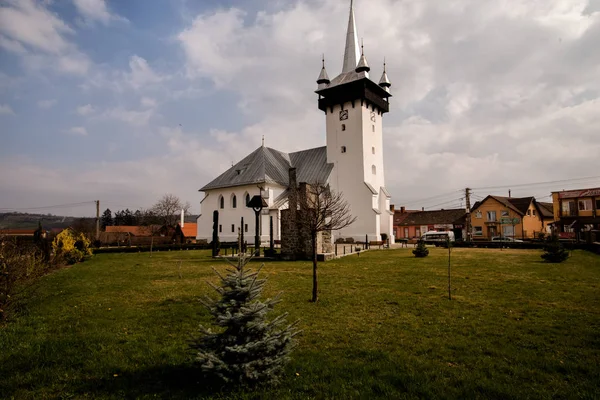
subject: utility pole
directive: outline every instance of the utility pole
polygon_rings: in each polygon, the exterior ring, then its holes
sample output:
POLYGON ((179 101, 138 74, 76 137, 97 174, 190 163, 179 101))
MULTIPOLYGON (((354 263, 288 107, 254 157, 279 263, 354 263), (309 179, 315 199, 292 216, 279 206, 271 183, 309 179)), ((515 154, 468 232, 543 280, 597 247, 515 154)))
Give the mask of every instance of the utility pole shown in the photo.
POLYGON ((470 195, 471 189, 466 187, 465 192, 465 196, 466 218, 466 230, 467 242, 471 242, 472 233, 471 222, 471 214, 470 210, 471 206, 470 199, 470 195))
POLYGON ((99 240, 100 232, 100 201, 96 199, 96 240, 99 240))

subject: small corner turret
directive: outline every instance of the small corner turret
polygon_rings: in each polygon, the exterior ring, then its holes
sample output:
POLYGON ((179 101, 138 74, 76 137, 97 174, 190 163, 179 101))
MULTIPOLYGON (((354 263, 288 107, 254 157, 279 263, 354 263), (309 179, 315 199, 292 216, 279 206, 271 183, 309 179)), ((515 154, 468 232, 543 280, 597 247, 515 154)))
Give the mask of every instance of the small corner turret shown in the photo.
POLYGON ((330 81, 330 80, 326 71, 325 66, 324 60, 324 56, 323 54, 322 63, 322 68, 319 76, 317 80, 318 88, 318 90, 324 89, 329 85, 330 81))

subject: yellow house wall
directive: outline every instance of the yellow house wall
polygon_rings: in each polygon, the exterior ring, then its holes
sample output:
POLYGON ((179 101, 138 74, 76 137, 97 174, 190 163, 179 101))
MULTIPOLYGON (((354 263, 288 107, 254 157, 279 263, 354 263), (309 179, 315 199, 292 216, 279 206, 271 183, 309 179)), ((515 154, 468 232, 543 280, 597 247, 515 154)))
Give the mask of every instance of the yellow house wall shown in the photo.
POLYGON ((558 193, 554 193, 552 194, 553 206, 554 220, 557 221, 560 219, 560 207, 561 207, 558 193))
POLYGON ((537 233, 543 231, 543 222, 542 217, 539 212, 536 208, 532 203, 529 207, 528 212, 529 210, 529 215, 526 214, 523 218, 523 227, 525 231, 525 238, 534 238, 537 233), (534 210, 536 215, 534 217, 534 210))
MULTIPOLYGON (((505 205, 491 198, 489 198, 471 213, 471 223, 473 227, 480 226, 483 230, 483 236, 477 236, 473 235, 473 239, 482 238, 490 239, 488 234, 487 213, 489 211, 496 211, 497 231, 497 235, 502 235, 503 225, 500 224, 500 220, 502 216, 501 212, 507 210, 505 205), (476 218, 477 211, 481 211, 482 217, 481 219, 476 218)), ((520 214, 513 210, 508 209, 510 218, 520 218, 520 223, 514 226, 515 238, 522 238, 523 226, 523 220, 520 214)))

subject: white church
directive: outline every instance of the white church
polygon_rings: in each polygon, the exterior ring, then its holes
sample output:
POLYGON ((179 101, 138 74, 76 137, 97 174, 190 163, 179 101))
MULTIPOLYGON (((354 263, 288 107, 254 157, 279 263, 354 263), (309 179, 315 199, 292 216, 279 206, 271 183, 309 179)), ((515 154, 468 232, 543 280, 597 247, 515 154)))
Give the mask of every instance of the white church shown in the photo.
POLYGON ((381 234, 385 234, 393 241, 393 213, 390 209, 390 196, 385 187, 383 152, 383 114, 389 111, 390 83, 384 67, 382 76, 378 84, 369 78, 370 67, 358 43, 353 6, 351 1, 342 72, 330 81, 324 65, 317 80, 318 108, 325 113, 326 135, 326 146, 288 153, 261 146, 215 179, 200 189, 204 194, 201 204, 201 213, 197 221, 197 239, 212 241, 213 211, 219 210, 218 234, 220 242, 235 242, 239 227, 248 239, 253 238, 255 230, 255 212, 245 204, 254 196, 260 195, 268 206, 261 211, 259 223, 260 239, 263 244, 269 241, 270 217, 273 217, 273 233, 275 241, 281 239, 281 211, 288 208, 289 168, 296 168, 298 183, 327 183, 333 191, 342 194, 356 220, 352 225, 339 231, 332 232, 332 239, 351 237, 359 241, 364 241, 367 234, 369 241, 381 241, 381 234), (242 216, 245 222, 240 227, 242 216))

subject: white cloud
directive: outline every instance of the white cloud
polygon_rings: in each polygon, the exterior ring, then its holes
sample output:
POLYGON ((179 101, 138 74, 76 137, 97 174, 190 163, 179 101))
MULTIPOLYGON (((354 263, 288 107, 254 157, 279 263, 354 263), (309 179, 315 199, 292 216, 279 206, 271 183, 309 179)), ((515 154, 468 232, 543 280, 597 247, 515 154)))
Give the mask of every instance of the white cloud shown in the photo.
POLYGON ((21 56, 26 67, 30 69, 45 69, 49 68, 62 73, 83 75, 87 72, 91 64, 87 56, 79 51, 76 45, 69 40, 68 36, 74 36, 75 31, 56 15, 45 7, 44 3, 36 2, 32 0, 9 0, 6 6, 0 7, 0 47, 8 50, 21 56))
POLYGON ((143 58, 135 55, 130 58, 129 66, 131 71, 127 76, 127 80, 130 85, 135 88, 138 89, 146 85, 161 82, 164 78, 154 72, 152 68, 148 64, 148 62, 143 58))
POLYGON ((77 112, 79 115, 86 116, 91 114, 95 112, 95 111, 94 107, 90 104, 85 104, 87 105, 84 105, 77 107, 77 112))
POLYGON ((73 135, 86 136, 88 135, 88 133, 85 127, 77 126, 73 127, 72 127, 66 131, 68 133, 73 135))
POLYGON ((41 108, 45 109, 53 107, 57 102, 57 100, 55 99, 49 99, 45 100, 41 100, 37 102, 38 107, 41 108))
POLYGON ((126 18, 113 14, 109 11, 105 0, 72 0, 77 10, 88 23, 96 21, 100 22, 105 25, 107 25, 112 21, 119 21, 128 22, 126 18))
POLYGON ((108 119, 112 119, 124 122, 132 126, 139 127, 147 125, 152 117, 154 116, 154 110, 146 110, 142 111, 128 110, 120 108, 114 108, 105 111, 101 117, 108 119))
POLYGON ((15 115, 14 111, 12 109, 9 105, 5 104, 0 104, 0 115, 2 114, 15 115))
POLYGON ((146 97, 142 97, 141 101, 140 99, 140 104, 144 107, 151 108, 155 108, 157 105, 157 101, 153 98, 146 97))

